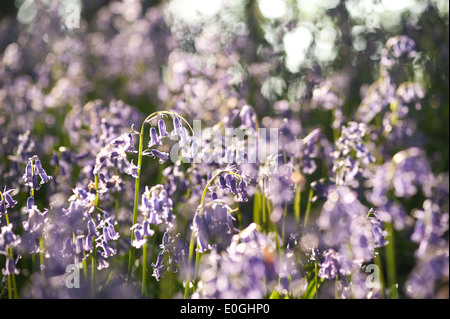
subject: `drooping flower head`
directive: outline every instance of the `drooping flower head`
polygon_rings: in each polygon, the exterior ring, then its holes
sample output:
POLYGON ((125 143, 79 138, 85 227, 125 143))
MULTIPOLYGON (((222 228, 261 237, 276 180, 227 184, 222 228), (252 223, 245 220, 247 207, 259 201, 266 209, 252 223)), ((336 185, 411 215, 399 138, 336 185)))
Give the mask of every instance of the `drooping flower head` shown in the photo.
POLYGON ((43 169, 42 164, 37 155, 32 156, 34 157, 29 158, 23 177, 22 177, 26 185, 30 187, 34 190, 40 190, 40 185, 44 184, 48 182, 52 179, 52 176, 48 176, 45 170, 43 169), (38 175, 41 180, 39 184, 38 180, 38 175))
POLYGON ((233 225, 234 217, 230 216, 231 208, 220 200, 215 200, 202 207, 199 207, 194 217, 193 230, 196 234, 199 248, 198 249, 199 252, 204 252, 213 248, 220 250, 226 249, 230 242, 232 237, 237 231, 233 225))

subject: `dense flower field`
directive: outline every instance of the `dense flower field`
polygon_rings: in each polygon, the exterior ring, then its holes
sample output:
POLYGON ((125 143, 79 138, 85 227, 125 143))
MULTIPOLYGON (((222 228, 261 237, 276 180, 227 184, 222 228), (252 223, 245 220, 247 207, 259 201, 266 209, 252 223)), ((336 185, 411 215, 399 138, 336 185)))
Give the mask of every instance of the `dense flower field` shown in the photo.
POLYGON ((0 13, 0 298, 272 298, 281 299, 448 298, 449 266, 448 79, 448 13, 432 1, 412 17, 405 13, 396 27, 370 26, 353 15, 354 1, 325 1, 315 21, 306 21, 301 1, 278 17, 267 17, 262 0, 219 1, 221 10, 192 24, 174 13, 173 6, 181 1, 100 0, 85 2, 79 17, 80 2, 47 1, 17 1, 15 14, 0 13), (288 49, 295 42, 307 41, 294 55, 304 57, 296 62, 288 49), (332 47, 319 44, 331 34, 332 47))

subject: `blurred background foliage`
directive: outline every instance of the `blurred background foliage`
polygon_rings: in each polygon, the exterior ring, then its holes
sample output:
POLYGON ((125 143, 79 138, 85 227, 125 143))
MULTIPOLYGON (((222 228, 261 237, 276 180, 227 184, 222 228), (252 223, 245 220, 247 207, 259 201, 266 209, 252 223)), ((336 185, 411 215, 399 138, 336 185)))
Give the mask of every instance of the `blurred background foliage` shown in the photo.
MULTIPOLYGON (((368 85, 377 80, 379 73, 380 53, 387 39, 400 34, 407 35, 415 41, 419 54, 409 68, 409 79, 418 82, 425 88, 427 93, 423 101, 422 116, 418 117, 418 128, 426 137, 426 149, 433 162, 433 171, 448 171, 449 103, 448 87, 449 71, 448 57, 449 51, 449 3, 444 0, 403 0, 399 1, 379 0, 325 0, 319 1, 297 0, 172 0, 168 1, 141 1, 139 6, 130 5, 128 14, 132 18, 142 16, 148 8, 159 6, 163 8, 167 28, 187 52, 196 52, 195 39, 203 30, 219 28, 224 42, 247 29, 250 41, 246 44, 247 50, 241 53, 242 57, 241 64, 249 67, 256 62, 272 64, 270 74, 259 83, 249 83, 248 102, 255 106, 261 116, 270 116, 274 111, 272 106, 275 101, 286 99, 300 111, 311 99, 311 88, 320 77, 330 80, 345 94, 343 110, 349 118, 357 108, 368 85), (137 8, 141 12, 131 12, 137 8)), ((37 8, 33 1, 25 0, 7 1, 0 2, 0 34, 9 33, 8 37, 0 37, 0 53, 15 39, 19 31, 32 24, 37 8), (16 19, 21 23, 12 25, 10 19, 16 19)), ((61 2, 65 5, 73 4, 81 8, 82 16, 87 23, 87 30, 92 29, 100 11, 115 1, 101 0, 90 1, 69 0, 61 2)), ((145 95, 142 99, 131 97, 120 87, 126 79, 117 79, 116 97, 148 113, 150 102, 152 110, 158 108, 158 100, 150 101, 145 95)), ((102 90, 98 88, 89 93, 89 98, 104 98, 102 90)), ((48 3, 60 0, 41 0, 48 3)), ((158 72, 164 73, 163 66, 158 72)))

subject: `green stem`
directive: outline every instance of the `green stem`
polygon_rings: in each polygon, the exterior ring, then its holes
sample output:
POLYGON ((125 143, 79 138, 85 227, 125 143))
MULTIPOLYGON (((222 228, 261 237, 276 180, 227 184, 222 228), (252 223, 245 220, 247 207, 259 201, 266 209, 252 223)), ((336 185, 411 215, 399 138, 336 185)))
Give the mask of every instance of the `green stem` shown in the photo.
POLYGON ((95 294, 95 256, 93 253, 91 256, 91 298, 94 298, 95 294))
POLYGON ((385 283, 384 276, 381 263, 381 259, 379 253, 374 257, 374 259, 375 263, 379 270, 380 282, 381 288, 380 286, 381 294, 382 298, 385 298, 385 283))
POLYGON ((295 199, 294 204, 294 209, 295 219, 297 223, 300 221, 301 202, 301 188, 300 184, 297 184, 296 187, 295 199))
POLYGON ((318 299, 318 262, 316 259, 315 264, 314 268, 315 267, 315 295, 316 299, 318 299))
POLYGON ((185 297, 186 300, 189 296, 189 292, 190 276, 191 269, 190 269, 192 262, 193 255, 194 249, 194 242, 196 241, 195 237, 195 233, 196 232, 192 231, 190 241, 189 247, 188 264, 187 278, 186 280, 184 297, 185 297))
POLYGON ((309 192, 308 198, 306 211, 305 216, 304 225, 305 227, 308 223, 311 207, 312 200, 313 194, 313 189, 311 188, 309 192))
POLYGON ((264 192, 264 186, 263 186, 261 191, 262 201, 262 225, 265 232, 267 233, 267 228, 266 205, 266 198, 264 192))
POLYGON ((169 299, 173 299, 173 281, 174 273, 172 272, 169 273, 170 278, 169 287, 169 299))
POLYGON ((335 299, 339 299, 338 290, 338 286, 339 282, 338 277, 336 274, 335 281, 335 299))
POLYGON ((386 254, 387 272, 388 284, 390 291, 388 296, 392 299, 397 299, 397 284, 396 267, 395 250, 394 235, 394 231, 392 223, 386 223, 386 229, 388 233, 388 238, 389 243, 386 247, 386 254))
MULTIPOLYGON (((138 166, 137 173, 137 177, 135 183, 135 192, 133 212, 133 226, 137 221, 137 215, 139 200, 139 195, 140 179, 142 163, 143 151, 143 142, 144 130, 145 124, 151 121, 155 117, 162 114, 171 115, 171 116, 180 118, 181 120, 185 122, 193 134, 195 133, 187 120, 175 113, 170 111, 158 111, 151 114, 143 121, 139 135, 138 161, 137 166, 138 166)), ((127 280, 131 278, 133 262, 135 252, 135 248, 132 246, 130 247, 129 256, 128 267, 127 280)), ((134 233, 132 230, 130 246, 134 239, 134 233)))
POLYGON ((12 288, 11 279, 11 275, 9 275, 7 276, 8 292, 8 299, 13 299, 12 294, 12 288))
POLYGON ((143 259, 142 278, 142 285, 141 294, 144 296, 146 296, 146 281, 147 281, 146 277, 147 269, 147 246, 148 246, 147 242, 146 242, 143 247, 143 259))
POLYGON ((199 246, 197 242, 197 248, 195 264, 194 270, 193 285, 193 293, 196 289, 196 285, 197 285, 196 279, 198 278, 198 274, 201 257, 201 254, 197 251, 199 250, 199 246))
POLYGON ((242 215, 242 211, 241 211, 239 203, 236 205, 238 205, 237 210, 237 212, 236 216, 237 214, 238 224, 238 228, 241 229, 242 229, 242 219, 243 219, 242 215))
POLYGON ((98 174, 95 174, 94 181, 96 193, 96 196, 94 202, 94 206, 97 207, 98 207, 99 195, 98 189, 98 185, 99 179, 98 174))
POLYGON ((84 258, 82 262, 83 266, 83 271, 84 279, 87 283, 88 278, 87 269, 87 265, 85 257, 85 252, 83 252, 83 256, 84 258))
POLYGON ((253 199, 254 200, 253 211, 253 222, 259 225, 260 225, 261 199, 261 194, 258 192, 256 192, 253 199))
MULTIPOLYGON (((16 283, 16 278, 14 274, 12 275, 12 279, 13 289, 14 299, 19 299, 18 296, 17 288, 16 283)), ((12 256, 12 249, 10 249, 10 253, 12 256)))
POLYGON ((31 256, 32 258, 32 272, 33 274, 36 269, 36 260, 35 253, 34 252, 31 256))
MULTIPOLYGON (((137 220, 137 215, 139 199, 139 185, 141 169, 142 162, 143 140, 143 132, 145 121, 142 125, 141 130, 139 137, 138 163, 137 166, 138 166, 137 173, 138 177, 136 178, 135 185, 135 195, 134 202, 133 217, 133 221, 132 225, 135 225, 137 220)), ((128 271, 127 279, 129 280, 131 276, 132 270, 132 266, 135 249, 131 245, 129 254, 128 271)), ((134 233, 132 230, 131 237, 130 246, 134 239, 134 233)))
POLYGON ((285 230, 287 214, 287 203, 285 203, 284 208, 282 222, 282 242, 284 243, 286 238, 285 234, 285 230))
POLYGON ((39 243, 40 253, 39 251, 40 259, 40 266, 42 282, 45 284, 46 283, 45 272, 45 261, 44 244, 43 239, 41 236, 39 239, 39 243))

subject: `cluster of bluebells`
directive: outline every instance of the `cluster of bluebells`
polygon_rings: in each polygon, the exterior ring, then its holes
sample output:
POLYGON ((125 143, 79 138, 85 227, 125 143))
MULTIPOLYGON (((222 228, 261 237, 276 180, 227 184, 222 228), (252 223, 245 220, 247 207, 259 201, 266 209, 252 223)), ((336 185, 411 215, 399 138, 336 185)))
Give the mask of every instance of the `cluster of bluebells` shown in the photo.
MULTIPOLYGON (((2 273, 4 276, 17 275, 21 272, 16 266, 17 260, 14 255, 14 251, 17 253, 18 250, 22 241, 21 237, 13 233, 13 224, 8 222, 8 225, 2 225, 0 229, 0 254, 6 256, 6 263, 2 269, 2 273)), ((10 193, 15 190, 7 190, 5 188, 4 192, 0 192, 1 196, 0 201, 0 220, 8 213, 7 208, 13 208, 17 203, 17 201, 13 199, 10 193)))
POLYGON ((267 289, 275 286, 278 278, 278 258, 275 251, 275 243, 258 230, 258 226, 253 223, 246 228, 233 236, 229 245, 226 251, 221 252, 215 249, 209 254, 203 266, 200 276, 199 287, 193 298, 239 298, 262 299, 267 293, 267 289))
MULTIPOLYGON (((242 179, 238 180, 236 177, 229 173, 221 174, 218 179, 219 180, 218 187, 220 190, 234 194, 237 201, 242 202, 248 200, 246 192, 245 181, 242 179)), ((216 193, 214 191, 211 196, 213 200, 218 198, 216 193)))
POLYGON ((332 171, 335 176, 335 183, 338 185, 348 185, 355 188, 359 185, 358 180, 362 177, 363 169, 369 164, 375 161, 374 157, 370 152, 364 142, 364 137, 366 133, 367 127, 364 123, 349 122, 347 126, 342 126, 341 136, 336 141, 336 148, 332 155, 333 157, 333 166, 332 171))
POLYGON ((63 244, 58 249, 65 262, 71 261, 76 264, 90 257, 94 254, 97 262, 96 268, 100 270, 109 266, 108 258, 116 255, 113 242, 119 240, 119 234, 115 229, 115 221, 109 214, 103 211, 96 210, 94 203, 96 195, 81 188, 75 188, 72 195, 68 200, 69 204, 67 208, 62 208, 61 212, 53 223, 54 231, 58 232, 59 239, 63 244))
POLYGON ((233 223, 234 219, 231 214, 231 208, 218 200, 215 200, 206 206, 200 207, 196 212, 193 222, 193 227, 192 231, 194 231, 196 235, 198 244, 198 252, 202 253, 211 249, 214 248, 220 251, 229 246, 232 237, 237 231, 233 223))
MULTIPOLYGON (((142 196, 142 202, 140 207, 144 220, 142 224, 137 224, 133 225, 135 235, 138 234, 136 238, 141 238, 144 236, 150 237, 154 232, 150 229, 150 225, 159 226, 157 225, 163 224, 168 228, 172 227, 174 222, 175 216, 172 211, 173 207, 173 202, 168 196, 167 192, 161 185, 157 185, 149 189, 147 186, 142 196)), ((140 247, 143 244, 137 240, 135 245, 140 247)))
POLYGON ((348 188, 344 186, 332 187, 328 192, 328 198, 323 206, 321 214, 317 222, 318 226, 325 231, 323 239, 324 243, 329 247, 340 247, 351 257, 350 260, 361 263, 369 261, 374 257, 375 249, 385 246, 387 243, 386 239, 387 233, 383 228, 383 222, 374 210, 370 211, 359 202, 357 195, 348 188))
POLYGON ((44 184, 48 182, 52 179, 52 176, 48 176, 46 172, 43 168, 41 162, 37 156, 33 156, 32 158, 29 158, 28 163, 25 170, 25 174, 23 176, 24 183, 32 189, 35 190, 40 190, 40 185, 44 184), (37 180, 39 175, 40 181, 37 180))
MULTIPOLYGON (((379 51, 379 79, 361 90, 361 103, 353 106, 346 87, 346 70, 324 79, 318 64, 302 70, 298 78, 284 69, 283 37, 300 21, 277 21, 277 34, 265 33, 271 23, 258 31, 252 19, 227 26, 226 16, 234 16, 232 4, 224 4, 220 18, 193 28, 169 12, 165 4, 146 6, 138 0, 113 0, 100 7, 96 0, 83 5, 92 12, 93 24, 81 18, 80 28, 71 31, 62 19, 63 2, 32 4, 36 14, 28 29, 0 20, 0 184, 7 186, 0 193, 0 267, 4 277, 0 282, 0 297, 58 298, 77 297, 178 297, 184 292, 185 298, 381 298, 390 295, 413 298, 433 298, 442 295, 442 287, 448 286, 449 245, 448 172, 438 171, 436 154, 429 156, 420 126, 429 85, 420 80, 420 53, 413 39, 405 35, 390 37, 379 51), (392 255, 402 257, 394 240, 407 241, 414 264, 392 270, 392 255), (82 289, 69 291, 65 283, 69 264, 81 269, 82 289), (379 273, 387 279, 370 286, 368 270, 376 266, 390 265, 379 273), (195 120, 209 127, 199 140, 192 128, 195 120), (392 286, 390 280, 407 268, 409 273, 392 286), (227 135, 236 129, 245 136, 227 135), (3 34, 10 24, 14 32, 3 34), (263 138, 260 129, 271 133, 263 138), (154 112, 144 119, 141 113, 154 112), (141 123, 141 132, 133 129, 141 123)), ((251 1, 245 10, 258 5, 251 1)))
POLYGON ((18 249, 21 242, 21 237, 14 234, 12 228, 13 224, 9 224, 8 226, 2 226, 0 233, 0 254, 6 256, 6 263, 2 269, 2 274, 5 276, 16 274, 16 275, 20 273, 20 270, 16 266, 16 260, 12 254, 11 256, 10 249, 18 249))

